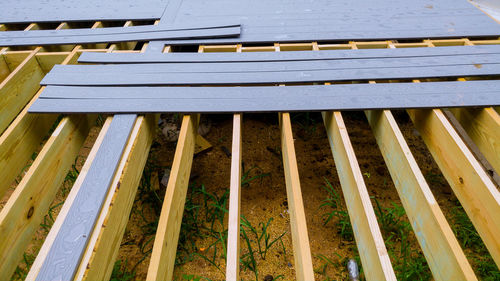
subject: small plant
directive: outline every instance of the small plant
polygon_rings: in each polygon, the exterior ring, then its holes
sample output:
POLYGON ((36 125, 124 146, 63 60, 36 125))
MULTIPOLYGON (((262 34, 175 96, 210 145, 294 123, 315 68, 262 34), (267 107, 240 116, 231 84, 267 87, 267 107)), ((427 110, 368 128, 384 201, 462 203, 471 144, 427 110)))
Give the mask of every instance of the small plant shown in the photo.
POLYGON ((375 197, 371 197, 374 199, 376 207, 375 212, 383 234, 386 237, 385 242, 389 254, 392 260, 394 269, 397 276, 398 280, 430 280, 432 276, 424 256, 420 250, 412 249, 411 244, 410 237, 412 230, 410 223, 405 220, 405 209, 401 206, 391 201, 391 207, 383 208, 375 197), (399 242, 394 244, 394 241, 399 242))
POLYGON ((15 271, 12 277, 11 276, 11 280, 25 280, 32 265, 35 259, 35 256, 31 254, 23 253, 22 267, 18 266, 15 271))
POLYGON ((127 268, 128 263, 127 259, 123 265, 121 260, 117 260, 114 265, 111 276, 110 281, 125 281, 134 280, 136 275, 135 271, 128 271, 127 268))
POLYGON ((320 206, 321 209, 327 207, 331 209, 330 212, 323 214, 324 217, 326 217, 324 225, 327 225, 333 218, 337 219, 336 223, 338 230, 338 232, 342 238, 348 241, 353 241, 354 237, 350 220, 349 215, 347 211, 343 206, 343 202, 339 194, 332 185, 326 178, 325 180, 326 184, 322 186, 327 192, 329 196, 323 202, 320 206))
POLYGON ((258 274, 257 263, 255 259, 254 251, 251 244, 250 240, 248 237, 244 228, 241 228, 240 232, 246 244, 248 249, 248 253, 241 255, 240 260, 240 265, 241 263, 243 269, 245 270, 249 270, 254 273, 255 279, 257 281, 258 281, 258 274))
POLYGON ((259 179, 261 179, 261 180, 265 177, 270 176, 270 173, 262 173, 262 172, 252 177, 250 176, 250 172, 253 170, 258 169, 260 172, 260 168, 256 167, 258 166, 254 166, 249 169, 245 171, 244 169, 242 176, 241 177, 241 186, 244 187, 248 187, 252 181, 259 179))
MULTIPOLYGON (((322 261, 322 262, 321 266, 317 269, 314 269, 314 272, 319 274, 322 275, 326 275, 326 271, 328 266, 330 265, 333 267, 337 267, 339 266, 338 262, 335 262, 330 259, 324 255, 323 254, 316 255, 316 257, 322 261)), ((340 260, 341 256, 339 254, 335 253, 334 253, 340 260)), ((330 278, 328 277, 327 277, 328 279, 330 278)))
POLYGON ((189 281, 200 281, 202 280, 211 281, 211 279, 205 277, 194 275, 188 275, 184 274, 182 277, 182 280, 189 281))
POLYGON ((492 258, 463 208, 457 200, 455 208, 454 206, 452 210, 453 221, 452 228, 458 240, 464 249, 468 249, 474 253, 471 263, 473 268, 479 276, 481 280, 500 280, 500 270, 496 266, 492 258))
POLYGON ((264 222, 259 223, 259 229, 254 228, 248 220, 242 215, 241 218, 241 226, 246 228, 252 233, 253 233, 256 239, 258 248, 258 252, 261 258, 265 261, 268 250, 286 234, 286 232, 283 233, 276 238, 271 241, 270 236, 267 230, 269 226, 273 219, 274 218, 270 218, 266 223, 262 223, 264 222))

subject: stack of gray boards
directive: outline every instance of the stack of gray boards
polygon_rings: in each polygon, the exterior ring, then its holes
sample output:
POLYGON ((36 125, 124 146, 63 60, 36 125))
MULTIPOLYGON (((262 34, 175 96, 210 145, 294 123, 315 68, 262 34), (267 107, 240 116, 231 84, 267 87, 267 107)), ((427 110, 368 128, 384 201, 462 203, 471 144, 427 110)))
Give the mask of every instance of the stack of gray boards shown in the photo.
POLYGON ((107 53, 85 52, 79 57, 78 62, 83 63, 115 64, 148 63, 217 63, 240 62, 305 61, 330 60, 357 59, 396 58, 447 56, 476 55, 487 54, 500 54, 500 45, 476 45, 472 46, 457 46, 430 48, 409 48, 387 49, 366 49, 344 50, 301 51, 299 52, 255 52, 233 53, 134 53, 107 53))
POLYGON ((113 20, 153 20, 160 19, 169 0, 143 0, 139 1, 133 0, 87 0, 83 1, 79 0, 3 0, 0 12, 0 24, 15 23, 53 22, 90 21, 113 20))
POLYGON ((8 31, 0 32, 0 46, 17 46, 75 44, 98 43, 110 43, 128 41, 145 41, 165 39, 178 39, 211 38, 236 37, 240 35, 240 24, 235 22, 222 22, 210 22, 190 24, 152 25, 125 27, 116 27, 93 29, 86 28, 80 29, 45 30, 23 31, 8 31))
MULTIPOLYGON (((269 53, 270 56, 275 55, 277 60, 255 61, 210 62, 176 63, 154 63, 134 64, 132 68, 126 64, 88 65, 57 65, 43 78, 41 85, 80 86, 152 86, 175 85, 230 85, 253 84, 304 83, 363 80, 387 80, 391 79, 406 80, 426 78, 500 75, 500 53, 498 47, 480 47, 470 46, 462 50, 455 47, 372 50, 340 52, 337 59, 310 60, 305 58, 317 53, 311 52, 291 52, 286 55, 279 53, 269 53), (278 60, 284 56, 296 56, 296 60, 278 60)), ((321 56, 327 56, 331 53, 316 52, 321 56)), ((240 56, 233 53, 230 57, 240 56)), ((219 58, 225 55, 219 54, 219 58)))
MULTIPOLYGON (((500 75, 500 48, 496 46, 472 46, 411 49, 398 49, 322 52, 255 53, 188 54, 193 57, 184 63, 176 62, 96 65, 62 65, 54 67, 41 83, 48 86, 31 108, 29 112, 48 113, 88 113, 92 112, 113 113, 180 112, 195 112, 204 113, 227 112, 311 111, 449 107, 466 106, 491 106, 500 104, 500 80, 456 82, 394 83, 299 86, 275 87, 282 83, 301 83, 364 80, 403 80, 409 82, 413 79, 474 76, 491 76, 500 75), (271 86, 247 87, 211 87, 206 85, 239 85, 244 84, 267 84, 271 86), (168 87, 173 85, 202 86, 198 87, 168 87), (215 57, 224 62, 213 62, 215 57)), ((172 54, 147 56, 169 59, 177 57, 172 54)))
POLYGON ((181 41, 171 40, 163 43, 173 45, 192 44, 261 43, 348 40, 384 40, 463 37, 494 36, 500 35, 500 25, 466 0, 413 0, 409 1, 393 0, 377 1, 355 0, 313 0, 309 1, 299 0, 278 0, 274 1, 260 0, 243 0, 239 1, 223 0, 170 0, 161 23, 182 23, 220 18, 240 20, 243 26, 241 38, 214 39, 181 41))
POLYGON ((48 86, 34 104, 30 107, 29 112, 36 113, 165 113, 223 113, 246 112, 280 112, 385 109, 429 108, 485 106, 500 106, 500 80, 487 80, 485 81, 449 82, 357 84, 300 86, 218 87, 92 87, 48 86))

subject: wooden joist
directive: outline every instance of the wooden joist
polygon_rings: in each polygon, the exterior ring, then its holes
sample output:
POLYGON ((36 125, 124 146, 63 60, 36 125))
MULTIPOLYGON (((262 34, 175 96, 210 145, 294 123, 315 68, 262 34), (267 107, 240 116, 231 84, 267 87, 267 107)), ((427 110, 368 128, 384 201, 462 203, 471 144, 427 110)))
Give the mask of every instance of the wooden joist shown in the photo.
POLYGON ((479 109, 449 109, 451 111, 472 140, 477 146, 484 156, 497 172, 500 173, 500 114, 490 107, 489 108, 479 109))
POLYGON ((399 195, 404 208, 435 279, 440 280, 477 280, 474 273, 430 189, 409 148, 395 120, 390 111, 365 111, 366 115, 399 195))
POLYGON ((241 188, 241 161, 242 157, 241 152, 242 130, 242 114, 233 114, 233 137, 232 142, 231 165, 230 187, 229 208, 228 228, 226 272, 226 280, 235 281, 239 281, 240 279, 239 273, 240 255, 240 210, 241 188))
POLYGON ((38 228, 49 207, 73 163, 96 117, 74 116, 64 118, 59 124, 12 195, 0 214, 0 234, 2 238, 0 242, 1 255, 0 276, 11 276, 20 260, 25 249, 31 241, 31 237, 38 228))
POLYGON ((189 180, 195 145, 195 141, 198 127, 199 115, 185 115, 183 118, 173 162, 159 220, 147 275, 147 280, 172 280, 179 234, 180 230, 189 180))
POLYGON ((367 189, 352 146, 342 116, 340 112, 324 112, 322 115, 339 177, 349 215, 364 271, 365 275, 368 280, 396 280, 396 278, 384 242, 367 189))
POLYGON ((295 265, 296 279, 302 281, 314 280, 314 275, 305 214, 303 203, 298 169, 295 152, 291 121, 289 113, 280 113, 281 144, 283 159, 283 165, 285 176, 287 196, 290 218, 290 225, 292 233, 292 239, 295 265))
POLYGON ((433 110, 407 110, 409 115, 440 169, 450 185, 475 227, 493 258, 498 266, 500 265, 500 243, 497 236, 500 231, 500 220, 496 217, 500 212, 500 194, 497 188, 476 159, 449 122, 443 112, 437 108, 433 110))

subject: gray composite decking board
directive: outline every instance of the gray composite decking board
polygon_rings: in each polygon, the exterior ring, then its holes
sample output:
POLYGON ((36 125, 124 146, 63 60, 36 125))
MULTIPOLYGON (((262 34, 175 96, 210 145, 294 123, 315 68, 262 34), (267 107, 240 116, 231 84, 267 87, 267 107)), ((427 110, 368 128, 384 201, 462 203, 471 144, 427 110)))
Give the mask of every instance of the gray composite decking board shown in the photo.
POLYGON ((185 87, 125 87, 121 88, 87 87, 82 88, 72 87, 51 88, 56 97, 74 91, 80 93, 69 98, 40 98, 30 107, 29 112, 36 113, 154 113, 167 112, 200 113, 257 112, 277 112, 345 110, 423 108, 486 106, 500 106, 500 80, 492 81, 446 82, 364 84, 306 86, 232 87, 199 87, 195 88, 185 87), (89 97, 79 98, 86 93, 92 93, 89 97))
MULTIPOLYGON (((203 1, 175 0, 177 9, 170 9, 163 19, 172 22, 188 22, 192 20, 222 18, 242 20, 242 33, 239 38, 227 39, 188 40, 181 42, 177 40, 162 41, 164 44, 175 45, 258 43, 321 41, 368 40, 440 38, 469 37, 487 37, 500 35, 500 26, 474 6, 466 1, 370 1, 272 1, 203 1)), ((156 42, 154 46, 162 44, 156 42)))
POLYGON ((131 0, 116 0, 112 1, 88 0, 83 1, 79 0, 46 0, 42 1, 38 0, 2 0, 2 9, 0 9, 0 23, 18 23, 76 21, 122 20, 150 20, 159 19, 162 15, 166 5, 166 1, 160 0, 143 0, 139 1, 131 0))
POLYGON ((119 74, 143 74, 154 73, 158 74, 165 73, 191 73, 240 72, 257 72, 290 71, 331 70, 354 69, 387 68, 416 67, 444 66, 459 65, 472 65, 495 64, 500 63, 500 54, 489 54, 483 55, 441 56, 396 58, 372 59, 338 60, 287 61, 265 62, 261 62, 193 63, 188 63, 136 64, 132 65, 124 64, 90 65, 55 65, 47 76, 48 81, 53 77, 57 77, 58 81, 77 75, 93 75, 102 74, 106 75, 119 74))
POLYGON ((105 198, 124 149, 136 119, 135 115, 116 115, 113 119, 104 139, 89 170, 57 235, 37 276, 36 280, 72 280, 77 268, 83 252, 87 244, 105 198))
POLYGON ((41 85, 107 86, 142 86, 165 85, 225 85, 283 83, 301 83, 335 81, 365 80, 396 79, 409 79, 475 76, 500 75, 500 64, 492 64, 472 65, 433 66, 427 67, 379 68, 369 69, 350 69, 328 70, 299 71, 239 72, 209 73, 154 73, 138 74, 116 73, 104 73, 62 76, 62 75, 47 76, 42 80, 41 85))
POLYGON ((472 80, 467 82, 459 81, 441 82, 403 83, 351 84, 318 85, 306 86, 301 85, 284 87, 270 86, 232 87, 114 87, 70 86, 47 86, 41 94, 39 99, 154 99, 158 98, 163 99, 169 98, 182 100, 201 99, 217 99, 224 98, 247 99, 286 98, 299 95, 308 98, 336 97, 357 95, 361 94, 369 96, 383 96, 386 91, 396 92, 410 95, 433 94, 444 92, 467 93, 476 91, 485 92, 500 92, 500 80, 472 80))
POLYGON ((19 31, 0 31, 0 39, 29 38, 65 37, 70 36, 88 36, 103 35, 126 34, 149 32, 156 32, 180 30, 207 29, 231 27, 240 27, 240 21, 218 20, 216 21, 166 25, 148 25, 124 27, 108 27, 91 29, 91 28, 64 29, 54 30, 41 30, 19 31))
POLYGON ((209 45, 232 44, 257 44, 280 43, 309 42, 326 42, 355 41, 366 40, 370 41, 387 40, 402 40, 425 39, 442 39, 466 37, 470 38, 497 37, 500 35, 500 25, 497 27, 493 27, 481 29, 467 29, 450 31, 438 30, 393 30, 369 32, 359 31, 331 31, 325 26, 317 26, 318 30, 324 29, 324 31, 315 33, 307 32, 297 32, 285 34, 250 34, 248 35, 244 32, 237 38, 205 39, 175 40, 160 41, 165 45, 177 46, 190 45, 209 45))
POLYGON ((76 44, 99 43, 109 43, 129 41, 143 41, 156 40, 168 38, 184 39, 195 38, 205 38, 226 37, 239 36, 240 32, 240 27, 224 27, 220 28, 202 29, 180 30, 162 31, 146 32, 111 34, 105 34, 78 36, 48 37, 18 38, 0 38, 0 46, 30 46, 53 45, 76 44))
POLYGON ((456 46, 429 48, 407 48, 383 49, 332 50, 312 51, 276 52, 247 52, 237 53, 233 52, 221 53, 156 53, 152 52, 144 53, 105 53, 85 52, 79 57, 78 62, 83 63, 180 63, 227 62, 260 62, 273 61, 326 60, 349 59, 388 58, 413 57, 436 56, 452 56, 482 54, 500 54, 500 45, 475 45, 473 46, 456 46))

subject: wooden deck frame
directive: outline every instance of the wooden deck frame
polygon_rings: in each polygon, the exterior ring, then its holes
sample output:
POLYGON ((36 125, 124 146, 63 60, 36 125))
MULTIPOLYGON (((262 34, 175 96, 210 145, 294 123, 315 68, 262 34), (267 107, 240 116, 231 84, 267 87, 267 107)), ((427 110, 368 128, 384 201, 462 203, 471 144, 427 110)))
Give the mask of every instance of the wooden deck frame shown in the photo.
MULTIPOLYGON (((477 280, 475 275, 462 250, 433 195, 406 142, 390 110, 377 111, 367 110, 365 114, 371 127, 377 142, 388 168, 404 208, 431 270, 436 280, 477 280)), ((392 42, 387 42, 386 48, 396 48, 392 42)), ((358 43, 351 42, 352 49, 358 49, 358 43)), ((373 80, 368 83, 375 83, 373 80)))
MULTIPOLYGON (((126 210, 130 203, 130 198, 134 198, 132 194, 134 189, 122 188, 125 181, 135 182, 140 177, 141 165, 141 161, 145 161, 145 158, 136 156, 141 152, 147 155, 144 151, 147 150, 151 128, 153 127, 152 122, 153 117, 150 116, 146 117, 139 117, 134 130, 137 136, 133 145, 130 141, 127 147, 132 148, 128 158, 124 157, 120 163, 120 167, 124 171, 122 177, 115 177, 114 183, 121 181, 120 188, 117 188, 114 195, 108 197, 106 202, 111 202, 110 204, 106 203, 107 209, 103 208, 100 219, 104 224, 98 232, 96 228, 93 235, 99 234, 96 238, 97 243, 94 245, 105 245, 107 242, 102 241, 112 241, 113 245, 108 253, 112 256, 114 251, 117 251, 116 240, 117 237, 121 238, 122 235, 114 233, 113 238, 103 238, 107 228, 111 229, 110 220, 112 224, 115 221, 110 219, 112 213, 117 213, 117 210, 126 210), (128 201, 128 203, 118 203, 114 206, 117 201, 122 202, 128 201), (139 164, 126 164, 128 161, 139 164), (104 216, 107 210, 108 215, 104 216), (122 190, 127 192, 121 193, 122 190)), ((23 109, 5 130, 5 132, 0 136, 0 166, 4 164, 7 169, 0 169, 0 173, 4 172, 12 177, 17 175, 24 165, 18 163, 26 163, 29 158, 49 129, 55 119, 42 119, 41 115, 29 120, 23 109), (5 159, 2 155, 2 151, 7 154, 10 151, 19 151, 14 158, 10 158, 4 162, 1 161, 5 159), (22 151, 28 151, 24 155, 20 155, 22 151), (22 139, 22 142, 16 142, 15 139, 22 139), (18 168, 10 170, 11 165, 18 168), (25 147, 29 149, 24 150, 25 147)), ((485 156, 489 157, 488 161, 494 163, 499 159, 494 157, 498 152, 498 143, 493 142, 499 137, 494 133, 498 133, 498 113, 493 109, 475 109, 464 113, 462 109, 452 111, 485 156)), ((372 126, 375 134, 382 135, 378 138, 390 139, 387 141, 398 141, 399 145, 395 149, 401 149, 400 156, 408 156, 405 151, 406 143, 401 139, 399 130, 395 124, 391 112, 381 111, 383 112, 367 112, 369 119, 384 124, 380 125, 372 126), (378 131, 389 130, 388 135, 381 133, 375 133, 378 131)), ((70 53, 66 49, 56 55, 56 54, 45 49, 38 50, 34 56, 38 65, 37 68, 41 69, 41 73, 45 73, 53 64, 60 62, 63 58, 70 59, 67 63, 74 63, 82 49, 78 48, 70 53)), ((83 279, 92 280, 91 276, 105 276, 109 274, 110 266, 114 257, 106 261, 105 265, 101 265, 93 249, 87 248, 87 255, 94 252, 89 260, 88 269, 84 270, 84 264, 80 264, 80 270, 78 273, 78 280, 83 279)), ((288 51, 305 50, 313 49, 315 43, 285 44, 272 46, 254 47, 249 47, 238 45, 224 47, 226 51, 236 51, 239 49, 245 51, 270 51, 279 49, 288 51)), ((422 190, 421 192, 425 197, 423 202, 427 202, 429 208, 441 230, 441 235, 454 251, 454 259, 460 263, 460 255, 461 249, 458 253, 452 244, 456 237, 448 237, 447 223, 438 217, 440 212, 439 206, 435 207, 426 191, 422 190)), ((429 149, 431 152, 440 148, 440 144, 445 143, 454 147, 462 148, 462 144, 458 141, 460 138, 453 134, 453 127, 445 132, 450 136, 446 137, 438 136, 429 149)), ((392 43, 397 47, 421 47, 428 46, 430 42, 436 42, 436 45, 465 45, 466 39, 457 39, 455 40, 430 40, 429 42, 417 43, 392 43)), ((11 51, 5 48, 0 51, 0 56, 10 56, 20 61, 15 69, 17 69, 34 50, 28 51, 11 51)), ((368 48, 385 48, 390 47, 391 42, 363 42, 361 47, 368 48)), ((317 45, 317 49, 346 49, 351 48, 351 44, 325 44, 321 45, 317 45)), ((419 180, 419 169, 412 166, 413 161, 407 157, 406 161, 410 164, 411 173, 410 178, 414 177, 420 186, 424 186, 425 180, 423 182, 419 180)), ((462 169, 469 172, 481 171, 472 159, 474 158, 467 158, 464 166, 468 166, 473 165, 471 170, 469 166, 462 169)), ((500 40, 469 40, 473 44, 500 44, 500 40)), ((431 138, 435 138, 434 126, 436 122, 427 120, 424 125, 432 128, 430 132, 426 134, 431 138)), ((491 194, 490 203, 495 202, 498 206, 498 201, 495 194, 490 188, 489 184, 483 184, 491 194)), ((186 170, 184 165, 176 171, 180 177, 185 176, 186 170)), ((117 228, 125 228, 126 221, 120 221, 114 225, 121 225, 117 228)), ((425 117, 431 119, 435 118, 437 114, 440 110, 435 110, 431 112, 432 117, 425 117)), ((447 126, 445 121, 439 120, 436 125, 447 126)), ((185 158, 186 149, 184 149, 178 158, 185 158)), ((209 47, 214 51, 220 51, 220 46, 209 47)), ((469 180, 468 175, 461 178, 467 184, 469 180)), ((49 146, 53 149, 62 149, 59 144, 55 146, 49 146)), ((42 173, 37 168, 35 173, 38 178, 42 173)), ((405 208, 410 218, 410 208, 405 205, 405 208)), ((385 158, 388 155, 381 146, 382 153, 385 158)), ((180 225, 180 221, 176 222, 172 220, 172 224, 168 224, 168 226, 176 224, 180 225)), ((37 95, 44 89, 40 89, 31 95, 37 95)), ((440 167, 441 170, 450 170, 450 167, 440 167)), ((426 258, 431 265, 431 259, 426 253, 426 258)), ((293 135, 287 138, 293 144, 293 135)), ((106 247, 100 247, 96 246, 96 251, 101 250, 106 247)), ((0 25, 0 30, 5 29, 6 25, 0 25)), ((99 46, 104 50, 91 50, 94 51, 104 51, 105 46, 99 46)), ((437 252, 435 248, 432 254, 438 256, 437 252)), ((386 159, 390 171, 392 171, 390 165, 388 160, 386 159)), ((434 277, 439 280, 439 278, 433 270, 434 277)), ((462 149, 461 153, 465 155, 467 151, 462 149)), ((19 69, 23 69, 30 64, 26 64, 19 69)), ((482 199, 480 195, 476 195, 476 199, 482 199)), ((178 212, 181 207, 177 207, 174 211, 178 212)), ((172 259, 172 257, 167 255, 166 260, 172 259)), ((29 25, 33 28, 37 28, 36 25, 29 25)), ((92 155, 88 158, 91 164, 92 155)), ((461 163, 457 159, 453 163, 461 163)), ((494 203, 492 209, 497 210, 494 203)), ((485 239, 484 234, 480 233, 482 238, 485 239)), ((191 123, 193 118, 188 116, 191 123)), ((62 124, 65 119, 58 125, 62 127, 62 124)), ((445 160, 445 156, 438 156, 445 160)), ((497 163, 494 168, 498 170, 497 163)), ((7 77, 13 73, 10 71, 7 77)), ((97 141, 95 147, 99 147, 97 141)), ((82 173, 86 172, 84 167, 82 173)), ((107 234, 114 232, 110 230, 107 234)), ((403 205, 405 203, 402 196, 403 205)), ((40 251, 42 256, 44 251, 40 251)), ((284 172, 291 169, 287 168, 284 172)), ((348 137, 343 140, 349 140, 348 137)), ((189 171, 186 176, 189 177, 189 171)), ((495 260, 498 264, 497 257, 495 260)), ((37 267, 35 262, 34 268, 37 267)), ((171 205, 169 208, 173 210, 171 205)), ((487 206, 484 210, 491 206, 487 206)), ((432 226, 428 228, 434 229, 432 226)), ((294 157, 289 158, 294 160, 294 157)), ((62 216, 65 213, 61 212, 62 216)), ((174 250, 173 255, 176 255, 174 250)), ((467 273, 466 270, 462 273, 467 273)), ((3 82, 8 78, 5 78, 3 82)), ((444 163, 448 165, 452 164, 444 163)))
MULTIPOLYGON (((15 239, 15 243, 8 245, 13 251, 7 250, 3 252, 6 257, 2 269, 2 276, 10 276, 14 269, 33 233, 42 219, 72 164, 96 117, 91 115, 87 117, 81 116, 73 116, 62 119, 52 135, 46 143, 6 205, 2 210, 2 226, 9 225, 9 228, 1 227, 2 231, 7 232, 6 239, 2 245, 7 245, 8 239, 15 239), (26 217, 20 220, 18 215, 13 217, 13 213, 27 213, 26 217), (27 205, 33 205, 26 211, 21 210, 27 205), (18 229, 15 231, 8 231, 12 228, 18 229), (26 202, 27 197, 31 198, 26 202)), ((56 119, 56 115, 45 115, 27 114, 27 108, 45 88, 41 87, 38 93, 33 92, 31 101, 10 125, 0 137, 0 153, 6 153, 0 164, 7 167, 1 171, 9 178, 8 184, 16 176, 43 139, 56 119)), ((29 69, 26 62, 35 62, 38 70, 46 73, 55 63, 75 63, 78 57, 81 46, 62 46, 54 51, 41 53, 43 49, 36 48, 31 51, 3 51, 6 56, 26 57, 15 69, 29 69), (68 48, 73 50, 67 53, 68 48)), ((93 24, 93 28, 101 27, 101 22, 93 24)), ((30 78, 30 83, 39 84, 34 78, 30 78)), ((62 23, 58 28, 67 28, 66 23, 62 23)), ((10 76, 3 81, 3 86, 8 81, 10 76)), ((112 45, 108 50, 113 50, 116 46, 112 45)), ((2 190, 9 185, 2 184, 2 190)), ((133 24, 127 21, 127 25, 133 24)), ((28 27, 33 28, 35 24, 28 27)))

